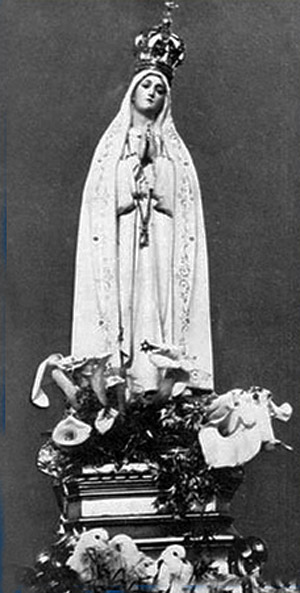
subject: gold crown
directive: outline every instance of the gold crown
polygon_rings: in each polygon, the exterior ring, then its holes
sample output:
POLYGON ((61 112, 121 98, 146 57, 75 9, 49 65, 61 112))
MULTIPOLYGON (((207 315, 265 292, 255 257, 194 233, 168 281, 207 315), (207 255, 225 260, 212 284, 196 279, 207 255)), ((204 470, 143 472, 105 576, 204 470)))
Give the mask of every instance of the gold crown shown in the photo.
POLYGON ((182 39, 172 31, 172 12, 177 6, 174 1, 166 1, 162 20, 160 24, 150 29, 139 34, 135 39, 135 54, 136 58, 135 71, 138 72, 144 69, 155 69, 161 71, 168 79, 171 84, 175 70, 183 61, 185 57, 185 45, 182 39))

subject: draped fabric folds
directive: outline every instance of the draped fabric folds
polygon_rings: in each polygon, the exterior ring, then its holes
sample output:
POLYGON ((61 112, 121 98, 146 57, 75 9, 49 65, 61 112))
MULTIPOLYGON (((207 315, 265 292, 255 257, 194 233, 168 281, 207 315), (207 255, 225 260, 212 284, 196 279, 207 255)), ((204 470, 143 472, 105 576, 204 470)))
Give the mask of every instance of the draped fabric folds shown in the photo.
POLYGON ((131 126, 131 97, 137 84, 152 71, 143 71, 134 77, 124 99, 119 112, 100 140, 94 155, 84 190, 78 236, 72 336, 72 356, 98 357, 105 352, 112 352, 112 365, 119 366, 125 362, 133 378, 145 389, 157 389, 157 370, 139 348, 143 339, 156 344, 170 344, 179 348, 182 354, 192 358, 200 375, 193 380, 199 387, 212 388, 213 383, 207 257, 205 233, 200 193, 197 176, 190 154, 176 130, 171 115, 171 99, 167 80, 159 73, 167 89, 164 106, 153 126, 153 135, 160 148, 155 164, 157 192, 162 197, 152 206, 148 227, 148 246, 141 247, 140 242, 142 214, 133 199, 132 174, 136 152, 133 148, 136 132, 131 126))

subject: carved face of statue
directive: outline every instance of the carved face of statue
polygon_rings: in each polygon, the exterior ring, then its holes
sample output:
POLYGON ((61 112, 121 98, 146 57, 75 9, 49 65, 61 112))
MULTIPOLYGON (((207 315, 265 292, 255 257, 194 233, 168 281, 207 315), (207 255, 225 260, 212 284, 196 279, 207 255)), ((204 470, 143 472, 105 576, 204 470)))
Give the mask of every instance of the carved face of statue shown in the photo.
POLYGON ((155 74, 148 74, 137 86, 132 97, 132 102, 137 112, 152 119, 156 117, 159 114, 163 107, 166 93, 167 90, 165 84, 159 76, 155 74))

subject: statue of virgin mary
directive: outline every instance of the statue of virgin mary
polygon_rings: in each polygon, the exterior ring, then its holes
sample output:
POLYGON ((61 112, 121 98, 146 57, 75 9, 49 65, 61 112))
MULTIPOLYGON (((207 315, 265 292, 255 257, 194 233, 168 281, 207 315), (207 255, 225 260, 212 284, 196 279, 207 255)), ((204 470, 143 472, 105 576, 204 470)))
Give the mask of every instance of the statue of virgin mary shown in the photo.
POLYGON ((118 113, 100 140, 93 157, 83 194, 78 236, 72 336, 72 355, 76 357, 98 358, 110 352, 112 366, 124 368, 134 384, 145 391, 158 389, 162 371, 153 361, 142 345, 148 344, 152 350, 171 353, 170 358, 189 360, 191 365, 193 386, 202 389, 213 389, 213 383, 207 252, 200 191, 196 172, 190 153, 176 130, 171 113, 170 80, 176 66, 183 60, 184 44, 171 30, 171 3, 167 3, 167 9, 162 24, 137 38, 136 45, 138 55, 137 70, 126 93, 118 113))

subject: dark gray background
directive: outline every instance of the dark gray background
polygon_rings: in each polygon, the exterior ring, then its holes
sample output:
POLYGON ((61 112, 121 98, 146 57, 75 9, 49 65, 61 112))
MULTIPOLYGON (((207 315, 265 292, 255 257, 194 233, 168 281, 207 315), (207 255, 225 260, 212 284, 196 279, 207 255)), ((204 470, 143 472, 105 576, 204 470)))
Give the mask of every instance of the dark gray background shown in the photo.
MULTIPOLYGON (((299 255, 298 238, 299 164, 299 54, 300 0, 183 0, 176 14, 176 31, 185 38, 189 53, 185 64, 178 72, 173 91, 173 112, 177 127, 193 155, 202 189, 208 239, 216 389, 220 393, 237 386, 261 385, 273 391, 276 403, 288 400, 294 405, 294 415, 289 424, 275 426, 276 436, 294 445, 294 452, 263 453, 247 466, 246 480, 235 499, 236 527, 245 535, 254 534, 265 538, 271 552, 265 575, 289 578, 299 572, 299 443, 299 324, 299 255)), ((5 563, 12 575, 17 565, 32 564, 35 554, 50 544, 58 513, 49 480, 35 469, 35 454, 45 438, 40 433, 53 427, 60 418, 62 403, 55 399, 47 412, 29 405, 29 391, 37 364, 53 352, 69 353, 75 247, 82 188, 95 145, 117 111, 132 72, 131 41, 143 27, 157 23, 161 12, 161 0, 10 0, 0 6, 1 21, 6 35, 6 71, 10 73, 8 140, 7 402, 5 443, 6 455, 2 467, 5 503, 5 563)), ((16 591, 11 579, 4 593, 16 591)))

